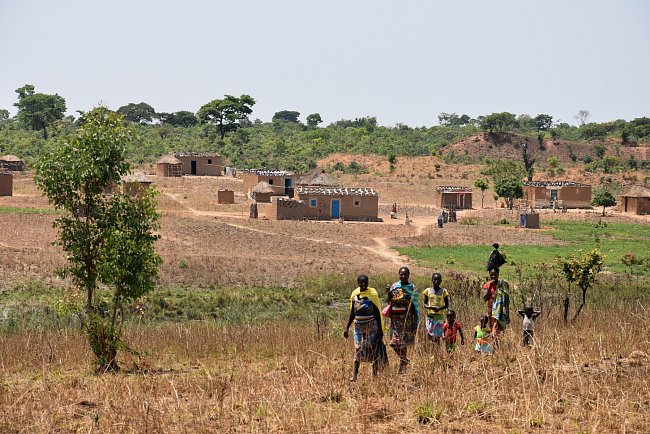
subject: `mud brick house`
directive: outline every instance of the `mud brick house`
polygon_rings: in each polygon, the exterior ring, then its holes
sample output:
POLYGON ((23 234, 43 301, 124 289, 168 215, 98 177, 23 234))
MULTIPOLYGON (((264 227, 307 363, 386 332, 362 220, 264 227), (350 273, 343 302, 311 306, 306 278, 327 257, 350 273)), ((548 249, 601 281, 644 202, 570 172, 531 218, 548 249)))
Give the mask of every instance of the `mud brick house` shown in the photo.
POLYGON ((13 173, 7 171, 3 171, 0 167, 0 196, 13 196, 13 173))
POLYGON ((292 172, 286 171, 260 170, 254 169, 256 170, 249 170, 243 173, 243 187, 245 192, 251 192, 251 190, 261 182, 267 183, 273 190, 272 195, 285 195, 290 197, 294 197, 294 189, 299 175, 292 172))
POLYGON ((158 177, 182 177, 182 162, 178 159, 172 155, 168 155, 163 157, 157 162, 156 167, 156 173, 158 177))
POLYGON ((649 188, 638 185, 630 188, 627 192, 623 194, 620 203, 621 210, 626 213, 631 213, 639 215, 643 215, 650 214, 650 188, 649 188))
POLYGON ((234 190, 226 189, 220 189, 217 193, 217 203, 222 204, 234 204, 235 202, 234 190))
POLYGON ((268 217, 280 220, 301 220, 308 219, 327 220, 341 218, 345 220, 374 221, 380 221, 378 214, 378 207, 379 197, 377 192, 372 188, 332 187, 314 186, 304 186, 296 188, 298 199, 277 198, 273 201, 268 217))
POLYGON ((6 171, 24 171, 26 168, 24 162, 19 158, 13 155, 5 155, 0 158, 0 170, 4 169, 6 171))
POLYGON ((472 209, 472 196, 473 192, 471 188, 464 186, 436 186, 436 195, 435 202, 436 206, 443 208, 466 209, 472 209))
POLYGON ((174 157, 181 161, 182 165, 182 175, 218 176, 223 175, 222 158, 220 155, 211 153, 181 152, 174 154, 174 157))
POLYGON ((252 188, 250 192, 251 198, 253 198, 256 202, 261 203, 271 203, 271 197, 275 191, 271 185, 266 182, 262 181, 252 188))
POLYGON ((553 203, 557 201, 558 206, 569 208, 591 208, 592 193, 592 189, 591 185, 577 183, 570 181, 524 181, 524 196, 530 206, 541 208, 553 207, 553 203))
POLYGON ((144 173, 140 172, 133 172, 132 174, 126 175, 121 178, 122 184, 122 193, 127 194, 133 196, 137 196, 141 192, 148 188, 152 185, 152 180, 145 175, 144 173))

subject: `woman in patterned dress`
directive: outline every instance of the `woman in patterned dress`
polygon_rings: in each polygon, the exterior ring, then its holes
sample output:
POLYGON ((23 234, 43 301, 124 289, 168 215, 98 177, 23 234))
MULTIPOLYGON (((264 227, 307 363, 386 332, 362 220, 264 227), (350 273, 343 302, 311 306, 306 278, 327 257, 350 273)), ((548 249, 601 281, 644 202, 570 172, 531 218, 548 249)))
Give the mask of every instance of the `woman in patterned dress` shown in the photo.
POLYGON ((414 284, 409 282, 410 271, 406 266, 399 269, 399 280, 387 288, 388 294, 387 301, 390 305, 390 345, 395 351, 400 359, 399 373, 404 373, 409 361, 407 354, 407 348, 414 344, 420 317, 418 307, 418 293, 414 284))
POLYGON ((348 339, 350 326, 354 321, 354 337, 355 349, 352 382, 357 380, 359 368, 361 362, 371 362, 374 376, 381 367, 382 360, 379 350, 383 336, 383 330, 380 312, 381 306, 377 291, 373 288, 368 287, 369 280, 367 276, 361 275, 357 278, 358 286, 352 293, 350 297, 350 313, 346 329, 343 336, 348 339))

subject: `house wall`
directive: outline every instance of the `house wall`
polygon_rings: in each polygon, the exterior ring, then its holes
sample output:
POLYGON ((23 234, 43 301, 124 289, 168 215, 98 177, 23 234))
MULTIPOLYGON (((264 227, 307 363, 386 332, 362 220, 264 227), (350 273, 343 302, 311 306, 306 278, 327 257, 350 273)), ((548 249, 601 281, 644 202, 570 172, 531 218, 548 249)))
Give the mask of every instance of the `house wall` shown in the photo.
POLYGON ((354 195, 346 196, 322 195, 308 195, 304 194, 299 196, 299 200, 303 202, 299 210, 283 210, 282 207, 276 207, 287 216, 294 216, 299 212, 303 214, 298 218, 323 219, 327 220, 331 219, 332 203, 333 199, 340 199, 340 215, 347 220, 366 220, 373 221, 378 220, 378 196, 358 196, 354 195), (316 206, 312 208, 311 203, 312 198, 316 200, 316 206))
POLYGON ((472 193, 464 193, 464 202, 462 207, 459 206, 459 193, 448 193, 437 191, 437 198, 436 203, 440 205, 441 208, 446 208, 453 207, 457 209, 472 209, 472 193))
POLYGON ((530 205, 537 207, 546 207, 551 206, 551 190, 558 190, 557 199, 560 201, 568 208, 590 208, 591 197, 592 191, 591 187, 584 187, 568 186, 552 188, 545 186, 524 186, 524 193, 530 205))
POLYGON ((255 197, 255 201, 258 202, 263 203, 267 203, 271 202, 271 194, 269 193, 254 193, 255 197))
POLYGON ((0 196, 13 196, 13 174, 9 173, 0 173, 0 196))
POLYGON ((222 190, 218 190, 217 195, 217 202, 220 204, 234 204, 235 200, 234 199, 234 190, 220 189, 222 190))
POLYGON ((173 155, 182 162, 182 175, 191 175, 191 161, 196 161, 196 175, 203 176, 222 176, 222 157, 217 155, 217 156, 206 157, 202 156, 191 156, 173 155), (208 160, 211 160, 211 164, 208 164, 208 160))
POLYGON ((567 208, 591 208, 592 191, 591 187, 578 187, 566 186, 561 188, 558 194, 558 200, 562 201, 567 208))
POLYGON ((550 192, 547 199, 547 190, 545 186, 538 187, 534 186, 524 186, 524 195, 530 205, 535 206, 542 206, 547 205, 550 201, 550 192))
POLYGON ((157 163, 156 170, 157 176, 162 177, 178 177, 182 176, 182 166, 177 164, 178 165, 163 163, 157 163))
POLYGON ((650 214, 650 198, 644 197, 640 197, 642 198, 637 198, 637 214, 643 215, 650 214))
POLYGON ((640 197, 626 197, 622 197, 621 210, 625 212, 639 215, 643 215, 650 214, 650 198, 640 197), (625 202, 627 199, 627 211, 625 208, 625 202))

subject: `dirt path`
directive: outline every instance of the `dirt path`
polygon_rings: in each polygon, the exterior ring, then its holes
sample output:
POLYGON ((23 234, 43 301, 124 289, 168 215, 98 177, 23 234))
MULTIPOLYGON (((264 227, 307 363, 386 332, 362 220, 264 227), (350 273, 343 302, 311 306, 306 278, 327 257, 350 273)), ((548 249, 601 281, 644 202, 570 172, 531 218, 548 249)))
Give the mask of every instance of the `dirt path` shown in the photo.
MULTIPOLYGON (((320 238, 300 236, 291 236, 292 238, 302 240, 321 243, 333 244, 353 249, 357 248, 361 248, 374 254, 387 261, 400 265, 410 262, 409 258, 400 254, 389 245, 390 237, 379 237, 369 238, 375 245, 356 245, 320 238)), ((421 235, 427 227, 431 226, 437 222, 437 217, 417 217, 411 220, 410 226, 405 226, 403 219, 387 219, 384 224, 403 225, 408 235, 413 237, 421 235)), ((248 217, 226 212, 210 211, 197 210, 186 205, 176 195, 166 192, 162 192, 167 196, 182 206, 185 211, 192 215, 197 217, 230 218, 248 220, 248 217)), ((247 230, 268 235, 279 235, 270 231, 263 230, 240 224, 219 220, 223 224, 240 229, 247 230)))

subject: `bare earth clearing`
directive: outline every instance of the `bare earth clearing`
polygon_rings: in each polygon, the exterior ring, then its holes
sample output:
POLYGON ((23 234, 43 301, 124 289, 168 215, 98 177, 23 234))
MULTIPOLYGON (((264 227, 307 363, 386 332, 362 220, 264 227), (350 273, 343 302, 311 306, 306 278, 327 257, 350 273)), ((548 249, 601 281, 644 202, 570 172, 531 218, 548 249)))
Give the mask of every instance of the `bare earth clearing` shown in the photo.
MULTIPOLYGON (((396 356, 389 348, 390 367, 374 381, 363 364, 359 384, 348 383, 352 357, 352 341, 340 338, 346 317, 344 308, 330 323, 285 324, 280 318, 276 323, 238 327, 199 322, 128 327, 128 343, 144 353, 139 357, 123 353, 124 372, 108 375, 91 375, 89 349, 77 330, 12 332, 0 335, 0 432, 344 432, 649 432, 650 423, 650 348, 647 307, 641 301, 628 308, 609 312, 611 323, 604 321, 601 311, 589 311, 575 324, 559 328, 559 313, 544 318, 535 331, 540 343, 528 352, 519 347, 521 327, 517 321, 504 336, 503 350, 492 357, 478 357, 467 344, 450 357, 420 343, 410 355, 412 362, 405 377, 396 376, 396 356)), ((437 173, 433 166, 440 158, 400 158, 392 175, 383 157, 331 156, 324 164, 353 160, 368 166, 370 174, 342 176, 344 184, 375 187, 379 192, 382 223, 295 222, 248 219, 248 206, 240 179, 196 177, 156 180, 163 219, 158 249, 163 257, 160 284, 187 286, 294 286, 303 278, 332 274, 395 275, 398 267, 407 263, 415 274, 425 275, 433 271, 417 267, 390 247, 397 245, 485 245, 487 254, 495 239, 506 245, 526 244, 543 245, 555 242, 548 230, 531 231, 493 225, 499 218, 517 219, 511 211, 491 208, 460 212, 458 218, 478 218, 484 225, 449 224, 437 230, 433 191, 437 184, 471 184, 478 175, 479 166, 445 166, 437 173), (236 205, 217 205, 215 192, 220 188, 235 188, 236 205), (399 203, 399 220, 389 220, 387 212, 393 202, 399 203), (405 211, 412 217, 412 225, 404 225, 405 211)), ((20 281, 37 278, 54 285, 65 284, 52 276, 65 262, 59 249, 51 244, 57 232, 51 227, 56 215, 0 212, 0 291, 10 291, 20 281)), ((51 209, 28 175, 17 176, 14 197, 0 197, 0 207, 51 209)), ((542 215, 542 219, 598 219, 597 211, 542 215)), ((476 320, 474 311, 459 311, 469 343, 476 320)), ((647 217, 634 218, 613 213, 606 221, 649 222, 647 217)), ((486 192, 485 207, 495 207, 491 192, 486 192)), ((474 194, 474 207, 480 208, 480 194, 474 194)))

